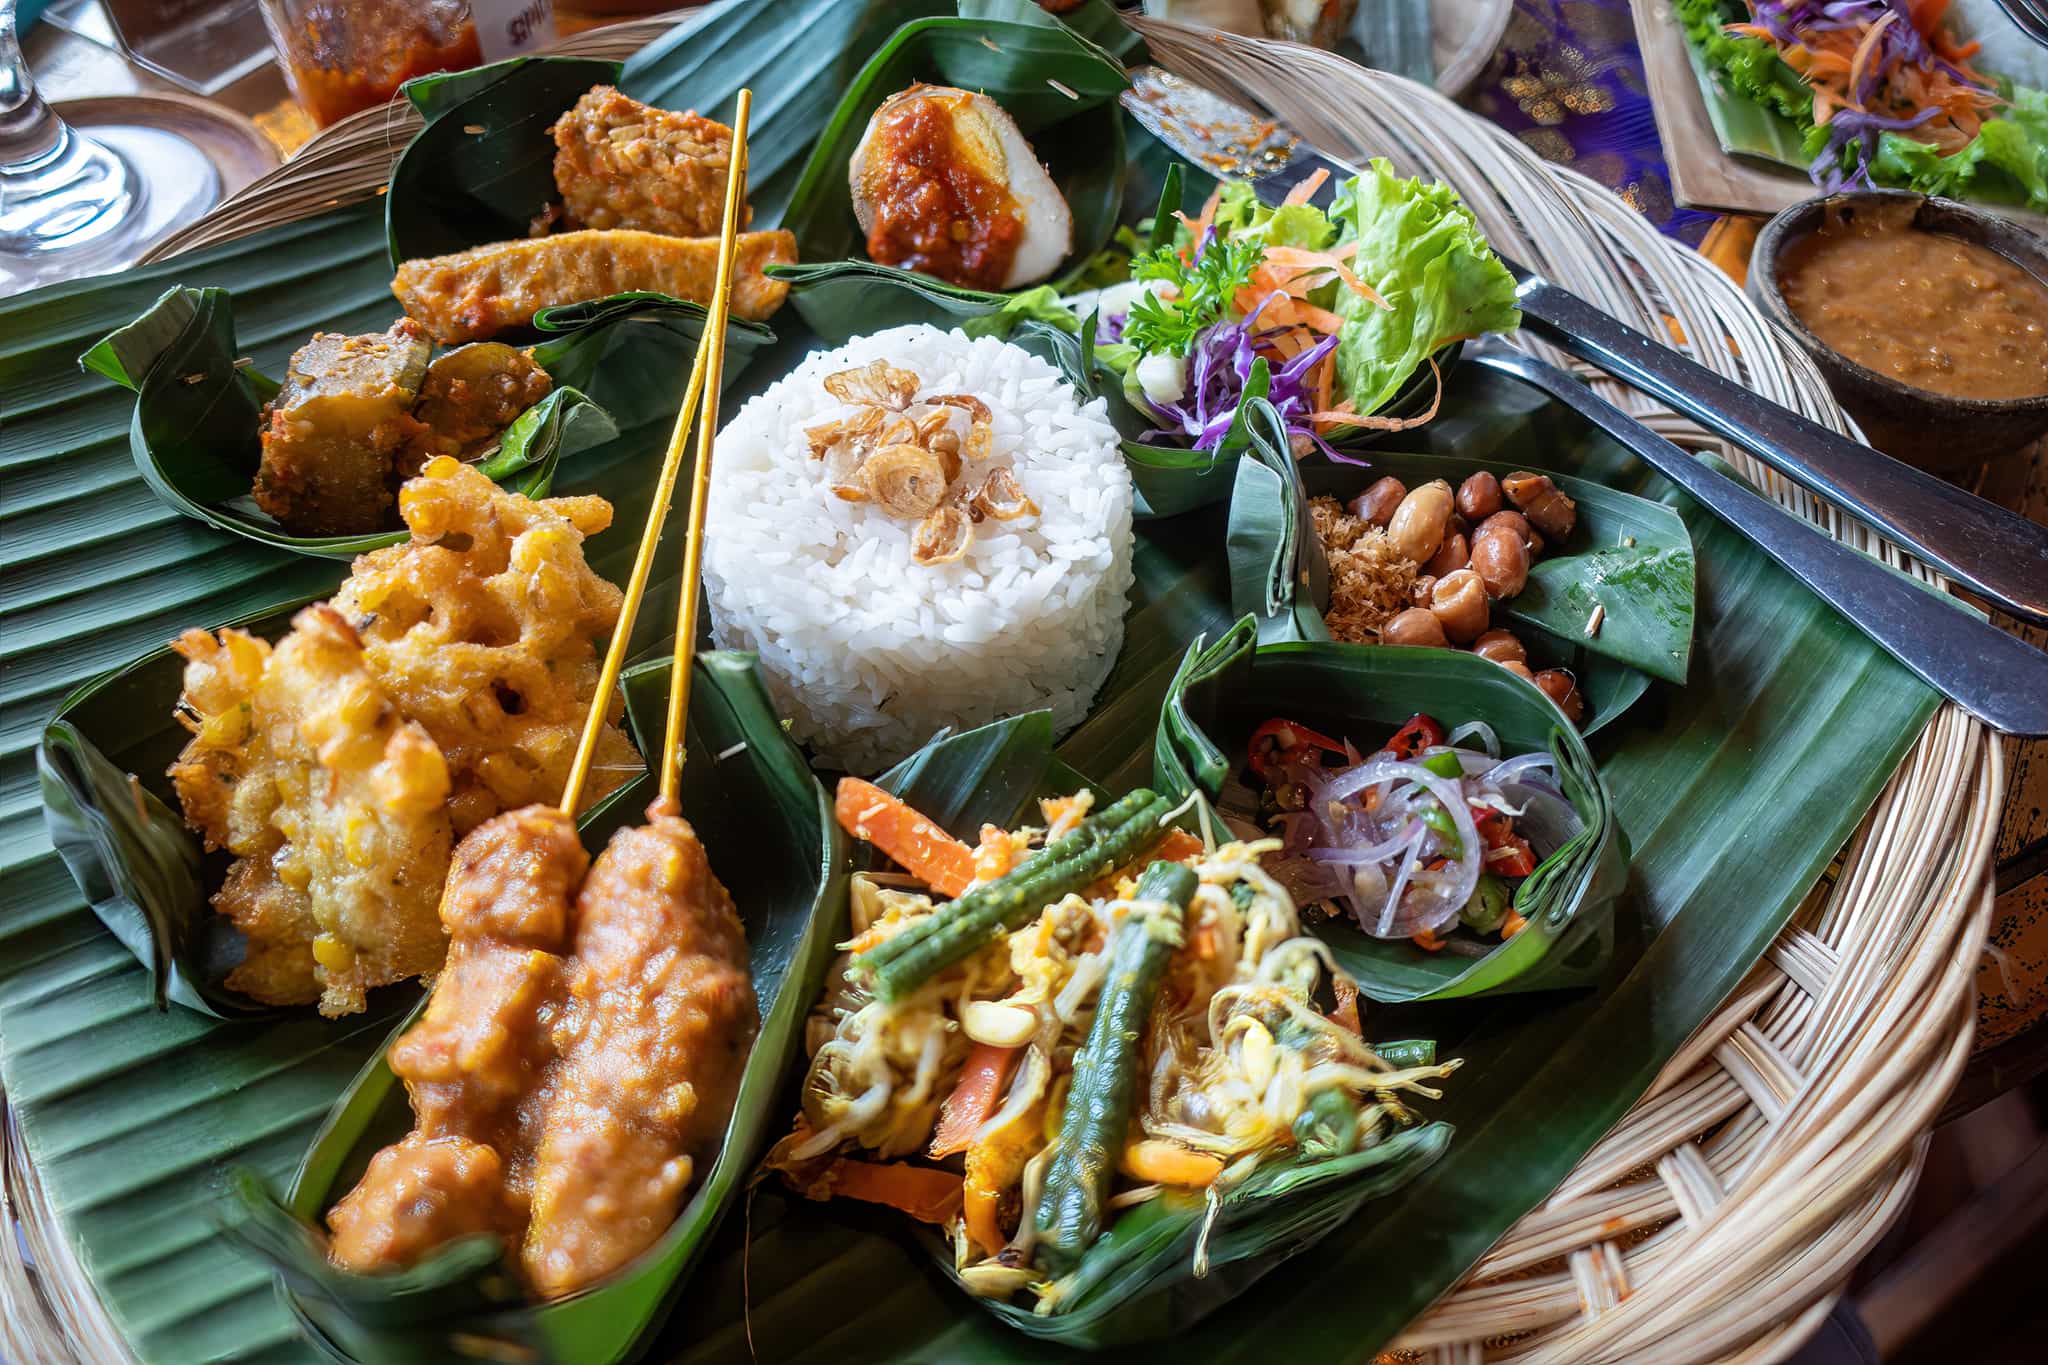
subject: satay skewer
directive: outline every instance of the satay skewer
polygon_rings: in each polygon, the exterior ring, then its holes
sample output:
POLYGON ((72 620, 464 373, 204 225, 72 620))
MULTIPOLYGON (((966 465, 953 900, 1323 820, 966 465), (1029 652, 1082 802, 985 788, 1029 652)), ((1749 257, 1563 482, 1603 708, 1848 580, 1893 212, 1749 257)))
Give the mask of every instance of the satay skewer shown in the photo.
MULTIPOLYGON (((719 381, 724 369, 725 337, 722 325, 710 338, 710 381, 706 387, 690 501, 675 636, 658 801, 666 809, 677 810, 680 773, 686 741, 686 719, 696 635, 695 625, 700 594, 703 536, 713 449, 719 421, 719 381)), ((738 205, 744 204, 751 92, 743 88, 739 93, 733 128, 725 209, 728 247, 738 205)), ((714 315, 721 318, 729 307, 730 271, 723 257, 711 307, 714 315)))
MULTIPOLYGON (((717 392, 722 377, 738 221, 745 201, 743 181, 751 90, 739 91, 714 290, 681 408, 678 413, 624 595, 619 619, 610 640, 591 705, 558 808, 573 818, 592 761, 610 699, 617 686, 628 643, 647 584, 655 552, 672 500, 691 426, 701 404, 704 415, 693 507, 689 563, 695 566, 695 528, 700 526, 704 473, 718 412, 717 392)), ((675 748, 679 738, 677 703, 672 695, 661 791, 665 799, 674 793, 675 748)), ((685 571, 684 600, 694 617, 695 567, 685 571)), ((680 690, 687 690, 688 672, 686 647, 679 642, 679 655, 683 660, 680 690)), ((679 641, 688 638, 688 628, 679 628, 679 641)))

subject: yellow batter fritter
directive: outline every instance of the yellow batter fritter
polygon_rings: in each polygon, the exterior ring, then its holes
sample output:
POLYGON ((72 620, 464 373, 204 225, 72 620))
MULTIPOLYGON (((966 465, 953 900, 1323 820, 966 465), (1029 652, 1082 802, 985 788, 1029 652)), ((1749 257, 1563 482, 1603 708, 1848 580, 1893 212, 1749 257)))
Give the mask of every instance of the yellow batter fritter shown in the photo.
MULTIPOLYGON (((331 602, 306 609, 275 648, 239 630, 189 631, 176 644, 188 663, 178 715, 194 736, 170 772, 189 826, 237 857, 212 903, 241 929, 248 949, 227 985, 268 1004, 319 1003, 326 1015, 360 1011, 366 989, 438 969, 447 943, 435 913, 454 839, 503 809, 558 799, 599 671, 596 640, 616 625, 622 595, 585 563, 583 537, 610 524, 610 505, 593 496, 532 501, 500 488, 473 468, 443 456, 402 488, 398 502, 414 539, 360 558, 331 602)), ((584 799, 592 804, 642 769, 639 757, 617 724, 623 703, 613 697, 584 799)))

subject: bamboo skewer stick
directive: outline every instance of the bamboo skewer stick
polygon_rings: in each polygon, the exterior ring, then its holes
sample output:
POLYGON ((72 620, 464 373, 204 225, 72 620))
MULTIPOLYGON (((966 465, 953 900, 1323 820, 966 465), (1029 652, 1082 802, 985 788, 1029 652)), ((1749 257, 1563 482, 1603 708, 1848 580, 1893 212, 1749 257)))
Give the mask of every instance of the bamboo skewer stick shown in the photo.
MULTIPOLYGON (((558 808, 573 818, 586 781, 609 702, 617 686, 627 646, 650 575, 654 554, 672 500, 691 426, 701 402, 706 411, 705 434, 700 443, 700 462, 709 456, 709 431, 716 423, 718 383, 722 373, 738 217, 744 201, 743 179, 746 128, 751 102, 751 90, 740 91, 724 210, 714 295, 695 356, 683 403, 679 410, 626 588, 618 622, 610 638, 597 685, 558 808)), ((662 794, 672 795, 671 757, 664 753, 662 794)), ((686 599, 695 604, 694 578, 686 587, 686 599)), ((676 710, 671 700, 669 729, 674 733, 676 710)), ((703 479, 700 471, 695 487, 700 502, 703 479)), ((664 749, 673 750, 676 742, 669 738, 664 749)), ((701 512, 692 520, 701 523, 701 512)))
POLYGON ((710 378, 705 390, 688 516, 658 800, 666 808, 677 809, 680 772, 686 741, 686 719, 696 635, 695 626, 700 590, 702 550, 710 469, 719 418, 719 393, 725 358, 725 319, 730 303, 731 260, 738 206, 744 204, 751 91, 743 88, 738 94, 733 133, 718 278, 713 297, 712 315, 717 324, 709 336, 710 378))

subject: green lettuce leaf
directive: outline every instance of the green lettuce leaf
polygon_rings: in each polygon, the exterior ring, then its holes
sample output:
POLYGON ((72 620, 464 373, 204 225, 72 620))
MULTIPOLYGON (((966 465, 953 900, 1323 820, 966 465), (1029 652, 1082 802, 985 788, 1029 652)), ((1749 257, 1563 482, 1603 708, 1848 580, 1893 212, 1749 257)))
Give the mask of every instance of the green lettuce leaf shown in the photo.
POLYGON ((1397 177, 1385 159, 1374 159, 1360 175, 1340 188, 1330 214, 1347 236, 1359 241, 1353 269, 1385 300, 1386 308, 1350 289, 1338 290, 1332 306, 1346 322, 1336 353, 1338 392, 1364 414, 1380 410, 1433 352, 1461 338, 1519 326, 1514 280, 1489 247, 1476 218, 1447 184, 1397 177))
POLYGON ((2048 92, 2022 87, 2002 86, 2010 102, 1999 117, 1986 120, 1974 140, 1950 155, 1897 133, 1885 133, 1869 169, 1873 181, 1946 197, 2017 201, 2038 209, 2048 209, 2048 92))
POLYGON ((1675 0, 1674 9, 1691 39, 1736 92, 1805 128, 1811 127, 1812 92, 1766 40, 1727 32, 1725 24, 1749 20, 1747 9, 1732 0, 1675 0))
POLYGON ((1289 246, 1320 250, 1335 245, 1339 238, 1340 226, 1322 209, 1311 204, 1295 204, 1273 207, 1260 202, 1247 182, 1232 182, 1224 187, 1212 220, 1219 237, 1250 238, 1270 246, 1289 246))

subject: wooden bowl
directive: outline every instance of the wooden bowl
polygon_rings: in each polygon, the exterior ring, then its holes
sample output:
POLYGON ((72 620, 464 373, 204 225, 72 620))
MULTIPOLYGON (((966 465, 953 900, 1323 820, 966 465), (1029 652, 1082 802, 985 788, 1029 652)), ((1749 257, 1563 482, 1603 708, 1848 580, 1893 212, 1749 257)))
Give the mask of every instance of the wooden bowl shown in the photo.
POLYGON ((1806 200, 1775 214, 1758 236, 1745 290, 1762 312, 1813 358, 1836 396, 1862 428, 1871 444, 1891 455, 1941 474, 1959 474, 1991 458, 2011 453, 2048 432, 2048 393, 2009 399, 1979 399, 1955 397, 1912 386, 1857 363, 1820 339, 1792 312, 1779 287, 1779 260, 1788 245, 1816 229, 1830 212, 1853 216, 1860 208, 1888 208, 1903 201, 1917 205, 1910 227, 1959 238, 1985 247, 2017 263, 2048 286, 2048 241, 2012 222, 1946 199, 1888 189, 1833 194, 1806 200))

